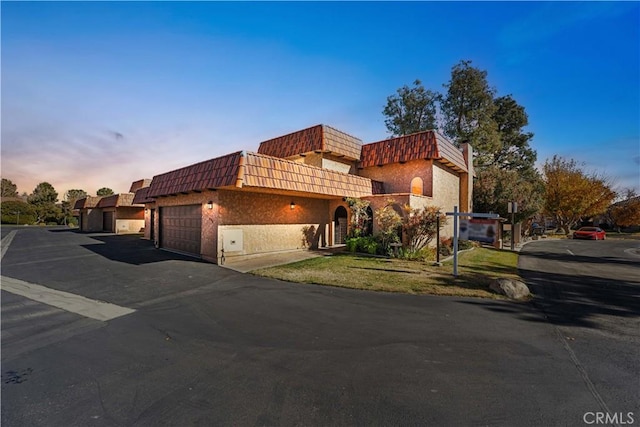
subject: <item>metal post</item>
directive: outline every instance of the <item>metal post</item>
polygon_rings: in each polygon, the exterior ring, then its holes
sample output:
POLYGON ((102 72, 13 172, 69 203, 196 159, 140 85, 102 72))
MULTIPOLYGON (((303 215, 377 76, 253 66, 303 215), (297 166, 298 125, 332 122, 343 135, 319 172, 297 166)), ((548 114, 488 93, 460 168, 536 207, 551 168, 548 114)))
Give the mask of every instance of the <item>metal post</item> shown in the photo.
POLYGON ((454 206, 454 225, 453 248, 454 252, 453 257, 453 270, 454 278, 458 278, 458 206, 454 206))
POLYGON ((437 214, 436 223, 437 224, 436 237, 437 241, 436 242, 436 261, 437 265, 440 265, 440 231, 439 233, 440 227, 440 213, 438 210, 437 214))
POLYGON ((511 251, 514 251, 515 247, 515 213, 512 212, 511 217, 511 251))

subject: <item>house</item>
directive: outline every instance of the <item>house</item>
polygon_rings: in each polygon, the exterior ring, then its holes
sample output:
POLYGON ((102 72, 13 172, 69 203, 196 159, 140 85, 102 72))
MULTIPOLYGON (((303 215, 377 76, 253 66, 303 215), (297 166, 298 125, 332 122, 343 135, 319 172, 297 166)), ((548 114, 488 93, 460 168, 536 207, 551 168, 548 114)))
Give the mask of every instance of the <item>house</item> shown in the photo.
MULTIPOLYGON (((319 125, 262 142, 256 152, 239 151, 155 176, 149 186, 137 189, 132 203, 144 205, 145 237, 154 241, 157 247, 189 254, 214 262, 220 262, 225 258, 288 250, 339 245, 346 241, 350 213, 345 198, 361 198, 370 201, 372 213, 392 198, 398 211, 405 203, 415 208, 436 205, 449 212, 456 204, 462 211, 470 211, 473 173, 471 147, 466 145, 460 150, 433 130, 367 144, 359 139, 326 125, 319 125)), ((451 234, 451 226, 443 232, 451 234)), ((373 220, 373 232, 377 231, 373 220)))
POLYGON ((139 233, 143 231, 145 225, 144 214, 145 205, 134 203, 135 193, 144 188, 148 188, 151 180, 140 180, 133 183, 128 193, 122 193, 109 196, 90 196, 77 200, 73 208, 78 211, 79 219, 79 227, 81 231, 88 232, 109 232, 119 234, 124 234, 139 233))

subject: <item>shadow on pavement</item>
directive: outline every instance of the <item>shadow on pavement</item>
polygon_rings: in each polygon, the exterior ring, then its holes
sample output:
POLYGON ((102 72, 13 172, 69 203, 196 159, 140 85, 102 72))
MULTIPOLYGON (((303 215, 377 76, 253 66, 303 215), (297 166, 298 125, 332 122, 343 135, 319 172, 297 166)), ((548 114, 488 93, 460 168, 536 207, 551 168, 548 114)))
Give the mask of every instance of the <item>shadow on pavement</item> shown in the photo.
POLYGON ((549 321, 555 324, 595 328, 599 327, 591 319, 595 317, 609 316, 628 319, 640 319, 640 285, 637 283, 594 276, 583 275, 578 277, 566 274, 552 273, 520 269, 520 274, 535 296, 533 304, 545 313, 549 321))
POLYGON ((589 257, 576 255, 572 255, 568 253, 564 254, 552 253, 541 251, 530 250, 526 252, 526 256, 546 259, 552 261, 570 262, 577 263, 587 263, 591 265, 598 264, 615 264, 637 266, 639 262, 631 260, 613 257, 602 256, 597 258, 595 257, 589 257))
POLYGON ((198 258, 167 251, 156 249, 152 242, 143 239, 138 235, 88 235, 93 239, 101 243, 80 245, 85 248, 110 260, 130 264, 137 265, 175 260, 204 263, 206 262, 198 258))

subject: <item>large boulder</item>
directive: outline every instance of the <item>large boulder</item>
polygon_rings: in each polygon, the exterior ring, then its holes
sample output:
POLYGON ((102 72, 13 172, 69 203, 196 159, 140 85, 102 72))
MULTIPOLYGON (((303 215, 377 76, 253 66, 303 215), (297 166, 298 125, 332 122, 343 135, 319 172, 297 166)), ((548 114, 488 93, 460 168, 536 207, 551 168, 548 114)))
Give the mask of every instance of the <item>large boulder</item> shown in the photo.
POLYGON ((511 299, 519 300, 527 298, 531 295, 529 290, 527 286, 522 282, 517 280, 506 278, 498 278, 493 281, 490 285, 490 289, 495 292, 506 296, 511 299))

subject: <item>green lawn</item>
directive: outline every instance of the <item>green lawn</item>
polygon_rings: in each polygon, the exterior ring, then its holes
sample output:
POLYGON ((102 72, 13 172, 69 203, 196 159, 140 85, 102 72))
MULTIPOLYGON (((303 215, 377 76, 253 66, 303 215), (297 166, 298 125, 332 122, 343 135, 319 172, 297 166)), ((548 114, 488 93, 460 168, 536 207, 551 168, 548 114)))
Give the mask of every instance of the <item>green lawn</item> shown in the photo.
POLYGON ((485 248, 476 248, 459 254, 458 279, 453 277, 453 265, 451 260, 446 262, 441 267, 433 266, 429 263, 381 258, 375 258, 349 254, 339 254, 311 259, 280 266, 252 271, 252 274, 294 282, 343 287, 363 290, 397 292, 415 294, 425 294, 480 297, 487 298, 503 298, 487 289, 491 280, 498 277, 518 278, 517 267, 517 253, 485 248))

